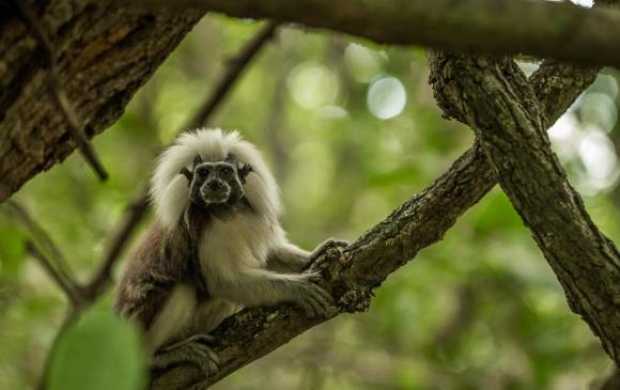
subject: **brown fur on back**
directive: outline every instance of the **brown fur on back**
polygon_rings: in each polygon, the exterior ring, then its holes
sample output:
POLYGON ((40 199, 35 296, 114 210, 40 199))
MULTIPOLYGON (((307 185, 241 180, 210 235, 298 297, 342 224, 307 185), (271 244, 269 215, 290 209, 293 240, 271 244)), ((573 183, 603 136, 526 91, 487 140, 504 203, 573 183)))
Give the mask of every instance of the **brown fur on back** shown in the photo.
MULTIPOLYGON (((159 224, 154 223, 142 238, 140 245, 130 261, 120 284, 115 309, 125 317, 135 319, 144 329, 148 329, 157 314, 166 301, 175 284, 182 282, 187 282, 194 286, 198 286, 197 292, 202 300, 206 294, 206 287, 201 276, 190 234, 182 223, 177 228, 171 231, 165 231, 159 224)), ((193 231, 191 236, 201 229, 204 222, 202 218, 191 218, 197 220, 190 224, 193 231)))

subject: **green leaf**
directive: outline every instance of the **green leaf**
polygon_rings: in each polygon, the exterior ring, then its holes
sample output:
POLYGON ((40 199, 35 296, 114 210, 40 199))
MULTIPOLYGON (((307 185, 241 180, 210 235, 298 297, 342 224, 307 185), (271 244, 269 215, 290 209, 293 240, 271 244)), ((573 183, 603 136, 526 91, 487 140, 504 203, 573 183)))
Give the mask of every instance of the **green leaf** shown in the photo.
POLYGON ((19 273, 24 259, 24 236, 20 230, 12 227, 0 227, 0 278, 5 277, 15 279, 19 273))
POLYGON ((79 321, 68 329, 59 342, 52 359, 48 381, 50 390, 81 390, 85 389, 94 390, 136 390, 144 388, 145 380, 145 360, 137 330, 132 326, 115 315, 110 310, 92 309, 83 314, 79 321))

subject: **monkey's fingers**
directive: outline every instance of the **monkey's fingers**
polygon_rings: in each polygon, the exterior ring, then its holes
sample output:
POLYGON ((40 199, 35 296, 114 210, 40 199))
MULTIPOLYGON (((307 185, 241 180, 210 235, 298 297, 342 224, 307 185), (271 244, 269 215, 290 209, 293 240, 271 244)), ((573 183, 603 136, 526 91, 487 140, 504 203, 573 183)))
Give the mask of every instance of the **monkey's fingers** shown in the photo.
POLYGON ((208 346, 212 344, 216 339, 212 336, 208 334, 195 334, 185 339, 164 347, 161 351, 168 351, 173 349, 178 348, 186 344, 193 342, 201 343, 208 346))
POLYGON ((164 369, 172 365, 183 363, 191 364, 196 366, 207 376, 218 371, 219 359, 216 353, 209 347, 203 344, 200 338, 205 335, 195 335, 177 344, 176 348, 167 347, 166 349, 162 350, 155 355, 151 364, 152 368, 157 369, 164 369), (192 340, 188 339, 195 338, 192 340))
POLYGON ((329 259, 340 259, 344 254, 343 250, 350 245, 347 241, 334 239, 328 239, 317 247, 311 254, 308 264, 310 264, 309 270, 316 268, 314 265, 319 258, 324 255, 329 259))
POLYGON ((310 283, 305 286, 304 301, 305 306, 310 308, 309 313, 307 313, 313 317, 325 317, 329 315, 331 311, 335 310, 334 300, 328 292, 319 286, 310 283))

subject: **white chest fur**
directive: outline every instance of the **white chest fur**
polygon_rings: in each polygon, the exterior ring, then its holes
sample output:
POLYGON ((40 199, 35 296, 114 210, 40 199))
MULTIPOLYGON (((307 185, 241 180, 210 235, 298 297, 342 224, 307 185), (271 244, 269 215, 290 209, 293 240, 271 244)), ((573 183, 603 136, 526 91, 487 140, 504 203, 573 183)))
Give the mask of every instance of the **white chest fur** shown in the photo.
POLYGON ((213 219, 202 233, 199 249, 199 256, 202 270, 210 293, 215 296, 219 287, 229 286, 235 283, 241 273, 247 270, 265 268, 268 253, 271 245, 277 238, 278 230, 276 226, 267 219, 248 213, 239 213, 226 219, 213 219))

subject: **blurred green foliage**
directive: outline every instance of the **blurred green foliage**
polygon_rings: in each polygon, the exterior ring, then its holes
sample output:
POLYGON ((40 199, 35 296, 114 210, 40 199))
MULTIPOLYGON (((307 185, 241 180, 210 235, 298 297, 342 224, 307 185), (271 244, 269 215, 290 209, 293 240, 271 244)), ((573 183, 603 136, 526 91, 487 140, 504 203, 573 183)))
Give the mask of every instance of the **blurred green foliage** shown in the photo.
MULTIPOLYGON (((342 316, 309 332, 221 382, 215 388, 344 389, 581 389, 604 374, 611 364, 584 322, 570 313, 561 288, 506 197, 497 187, 457 222, 440 243, 420 253, 414 261, 396 272, 379 288, 369 313, 342 316)), ((339 35, 286 27, 250 68, 209 125, 238 130, 262 149, 280 181, 286 210, 284 223, 292 240, 309 249, 331 235, 352 240, 433 181, 472 143, 472 131, 441 118, 427 83, 428 72, 424 50, 381 46, 339 35), (390 90, 380 90, 379 107, 368 107, 369 90, 375 81, 393 76, 404 88, 406 101, 390 90), (376 117, 370 112, 394 113, 386 120, 376 117)), ((102 250, 129 200, 146 184, 158 149, 172 140, 177 130, 211 91, 230 58, 260 26, 255 22, 211 16, 204 19, 134 98, 122 119, 93 142, 112 178, 101 185, 78 155, 27 183, 15 197, 24 203, 60 246, 80 280, 87 280, 101 260, 102 250)), ((0 389, 34 388, 67 305, 59 290, 23 249, 24 231, 12 219, 0 214, 0 389)), ((111 293, 74 328, 68 331, 57 351, 52 378, 54 389, 78 389, 81 381, 99 380, 99 388, 129 389, 140 380, 131 376, 142 370, 133 335, 109 314, 111 293), (106 381, 125 375, 125 387, 106 381)), ((615 181, 602 189, 587 192, 586 202, 596 222, 611 238, 620 239, 615 181)), ((585 171, 578 155, 567 153, 562 159, 577 185, 585 171)), ((593 89, 616 100, 615 75, 607 74, 593 89)), ((582 129, 593 116, 582 101, 572 112, 582 129)), ((615 129, 608 132, 611 142, 617 137, 615 129)))
POLYGON ((83 313, 77 322, 70 325, 63 334, 53 352, 47 383, 50 390, 80 390, 84 389, 95 390, 132 390, 142 388, 145 383, 145 363, 141 348, 138 331, 127 322, 121 319, 109 310, 94 308, 83 313))

